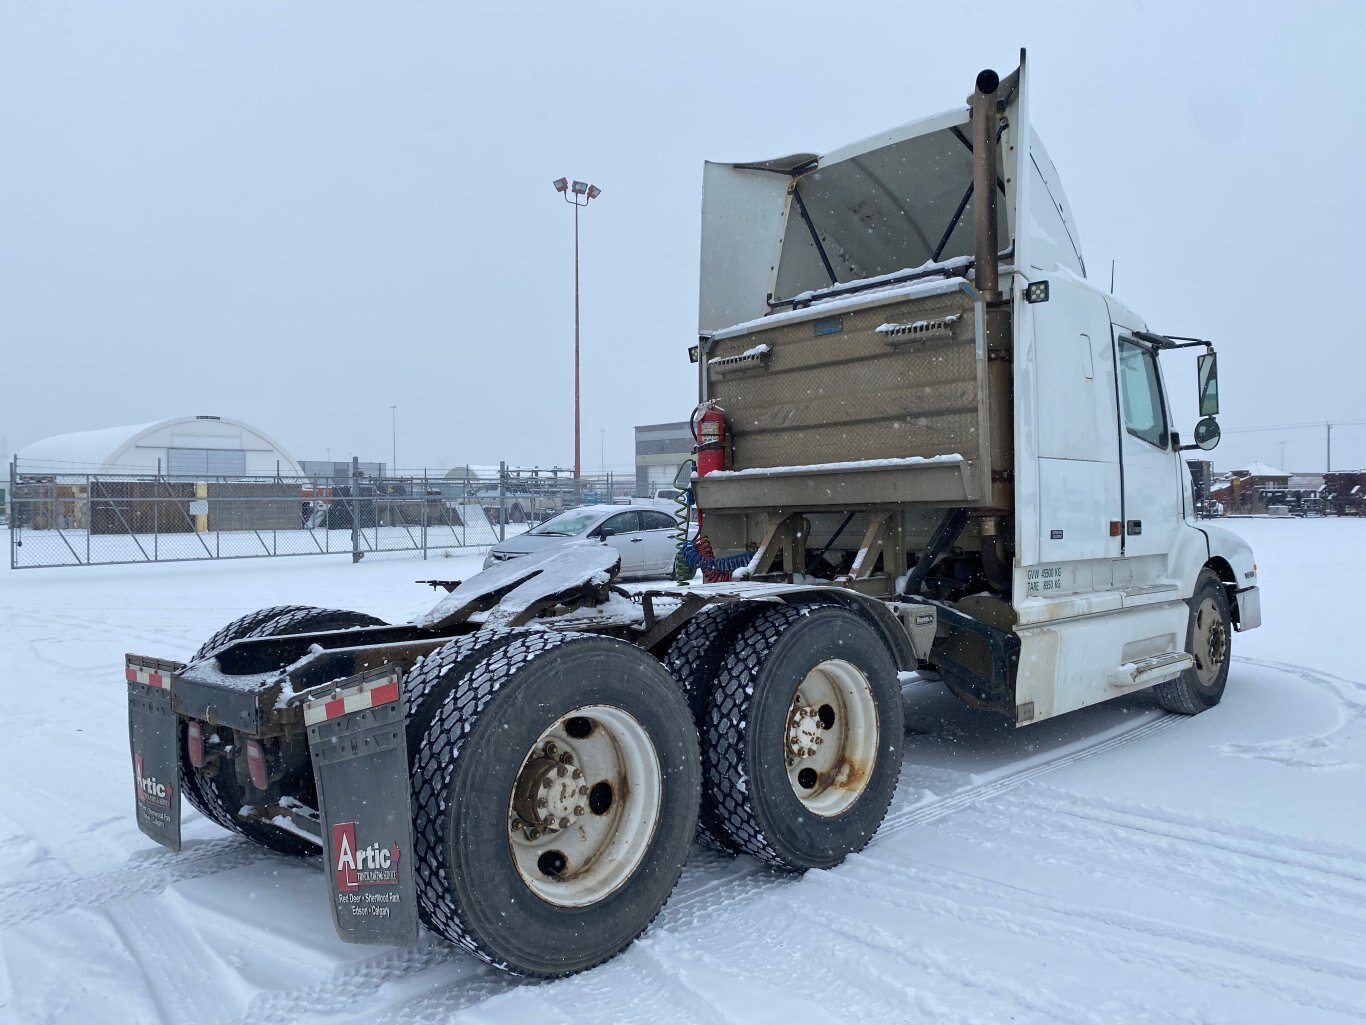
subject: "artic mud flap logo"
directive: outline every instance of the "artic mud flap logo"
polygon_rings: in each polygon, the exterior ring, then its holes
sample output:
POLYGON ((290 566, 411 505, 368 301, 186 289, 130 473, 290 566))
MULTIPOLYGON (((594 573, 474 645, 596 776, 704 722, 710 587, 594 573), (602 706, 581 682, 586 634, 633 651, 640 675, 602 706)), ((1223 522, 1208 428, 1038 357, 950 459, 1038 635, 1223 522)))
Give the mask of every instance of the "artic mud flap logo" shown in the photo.
POLYGON ((384 846, 377 842, 361 847, 358 842, 355 821, 332 825, 332 847, 334 854, 335 887, 339 905, 348 906, 351 914, 386 917, 389 909, 383 905, 399 902, 399 893, 360 893, 362 887, 397 887, 399 883, 399 864, 402 851, 397 843, 384 846))
POLYGON ((156 777, 145 775, 142 755, 135 753, 134 758, 136 793, 139 804, 163 811, 169 811, 174 793, 174 786, 169 783, 160 782, 156 777))
POLYGON ((153 829, 170 830, 174 825, 174 801, 177 795, 173 784, 160 781, 155 775, 146 774, 142 755, 134 752, 135 787, 138 815, 141 823, 153 829))

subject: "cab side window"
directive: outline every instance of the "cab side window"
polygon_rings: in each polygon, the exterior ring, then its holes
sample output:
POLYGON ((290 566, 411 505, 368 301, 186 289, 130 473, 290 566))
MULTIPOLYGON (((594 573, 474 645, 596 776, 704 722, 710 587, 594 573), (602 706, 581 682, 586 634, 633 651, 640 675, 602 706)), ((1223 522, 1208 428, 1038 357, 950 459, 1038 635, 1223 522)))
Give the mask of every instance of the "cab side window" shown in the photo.
POLYGON ((1169 435, 1155 353, 1148 348, 1130 339, 1122 338, 1119 344, 1119 387, 1125 426, 1129 433, 1161 449, 1169 448, 1169 435))

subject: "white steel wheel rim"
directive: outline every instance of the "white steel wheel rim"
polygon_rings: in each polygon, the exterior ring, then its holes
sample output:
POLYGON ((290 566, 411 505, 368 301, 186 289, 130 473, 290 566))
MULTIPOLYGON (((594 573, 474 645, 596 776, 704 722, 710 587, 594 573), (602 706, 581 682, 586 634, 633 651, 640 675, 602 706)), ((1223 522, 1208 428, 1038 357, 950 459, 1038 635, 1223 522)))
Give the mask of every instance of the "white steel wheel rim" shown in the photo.
POLYGON ((1209 685, 1216 679, 1228 655, 1228 636, 1218 604, 1213 598, 1205 597, 1196 610, 1193 652, 1196 662, 1197 679, 1204 685, 1209 685))
POLYGON ((872 688, 865 674, 852 663, 837 658, 817 664, 799 684, 790 709, 783 739, 787 776, 794 794, 808 812, 825 818, 840 815, 859 800, 870 782, 879 747, 879 721, 872 688))
POLYGON ((539 899, 560 907, 584 907, 602 901, 624 884, 638 868, 656 831, 662 803, 663 783, 658 756, 649 733, 633 715, 615 706, 590 705, 571 711, 542 733, 523 760, 509 799, 508 844, 518 876, 539 899))

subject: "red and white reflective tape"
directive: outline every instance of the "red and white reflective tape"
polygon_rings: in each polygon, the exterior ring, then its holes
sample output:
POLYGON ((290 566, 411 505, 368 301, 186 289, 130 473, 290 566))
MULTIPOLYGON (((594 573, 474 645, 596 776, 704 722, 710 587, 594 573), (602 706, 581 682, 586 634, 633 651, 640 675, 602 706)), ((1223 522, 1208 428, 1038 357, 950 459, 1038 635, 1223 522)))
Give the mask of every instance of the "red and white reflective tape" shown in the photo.
POLYGON ((126 663, 126 679, 128 683, 140 683, 163 689, 170 689, 170 678, 169 674, 159 672, 130 663, 126 663))
POLYGON ((311 701, 304 706, 305 725, 310 726, 355 712, 364 710, 398 700, 400 693, 398 675, 389 675, 363 683, 354 688, 348 688, 334 696, 311 701))

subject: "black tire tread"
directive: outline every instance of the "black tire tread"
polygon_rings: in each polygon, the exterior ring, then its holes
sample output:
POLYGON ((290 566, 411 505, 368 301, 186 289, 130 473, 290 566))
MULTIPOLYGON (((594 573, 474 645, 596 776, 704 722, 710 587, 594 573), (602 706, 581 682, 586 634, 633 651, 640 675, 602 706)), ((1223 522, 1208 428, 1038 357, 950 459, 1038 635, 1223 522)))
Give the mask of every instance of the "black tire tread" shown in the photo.
MULTIPOLYGON (((1192 668, 1176 678, 1154 686, 1153 694, 1160 706, 1170 712, 1187 715, 1196 715, 1217 704, 1222 697, 1223 689, 1222 684, 1212 702, 1199 693, 1197 672, 1192 668)), ((1194 613, 1201 603, 1206 592, 1210 591, 1218 596, 1224 620, 1224 627, 1231 643, 1232 634, 1231 613, 1224 584, 1212 570, 1205 568, 1198 576, 1193 596, 1190 601, 1191 619, 1188 629, 1187 648, 1193 628, 1194 613)), ((1227 657, 1223 668, 1224 680, 1226 684, 1229 661, 1227 657)))
POLYGON ((747 768, 746 735, 738 725, 748 721, 748 712, 753 694, 751 682, 784 631, 809 613, 809 606, 782 606, 765 611, 741 630, 721 669, 710 704, 707 725, 703 735, 704 791, 713 803, 714 812, 732 847, 774 866, 791 868, 786 859, 771 845, 757 819, 749 799, 750 775, 747 768))
POLYGON ((538 632, 505 646, 475 666, 433 713, 412 763, 412 809, 414 822, 415 870, 420 918, 428 927, 486 962, 506 970, 507 966, 485 951, 467 928, 453 899, 444 852, 448 786, 469 727, 498 691, 529 664, 570 640, 571 634, 538 632))
MULTIPOLYGON (((414 823, 414 863, 420 919, 426 926, 482 960, 505 971, 534 978, 557 978, 570 972, 536 972, 508 964, 483 947, 478 938, 467 925, 455 900, 444 851, 448 817, 453 811, 448 807, 449 785, 464 743, 476 720, 496 694, 533 663, 548 656, 563 645, 602 639, 587 635, 530 630, 498 647, 476 664, 444 698, 424 732, 412 770, 412 808, 414 823)), ((650 919, 603 962, 616 956, 638 937, 658 915, 665 902, 661 901, 650 919)))
MULTIPOLYGON (((709 792, 722 827, 736 848, 768 864, 788 870, 802 870, 806 867, 780 851, 765 833, 751 800, 756 781, 748 761, 748 735, 742 724, 751 723, 755 681, 782 636, 805 617, 840 612, 867 627, 866 618, 828 603, 808 603, 767 609, 742 628, 723 665, 710 703, 704 741, 704 791, 709 792)), ((873 826, 864 842, 871 838, 887 812, 896 788, 894 781, 880 807, 863 805, 872 816, 873 826)), ((900 760, 888 769, 899 778, 900 760)))
POLYGON ((310 607, 293 605, 283 605, 258 610, 244 615, 222 627, 207 639, 196 651, 190 660, 192 663, 225 647, 229 644, 252 635, 252 631, 278 617, 310 607))
POLYGON ((443 700, 480 662, 505 645, 531 632, 531 628, 488 628, 454 639, 418 661, 404 678, 405 721, 410 767, 415 759, 422 737, 443 700))
MULTIPOLYGON (((697 729, 704 765, 706 760, 709 734, 706 728, 706 717, 718 672, 741 629, 750 621, 770 606, 757 602, 731 602, 707 607, 685 625, 673 641, 663 663, 684 692, 697 729)), ((726 853, 735 853, 738 849, 725 830, 708 787, 704 784, 695 839, 704 845, 726 853)))

